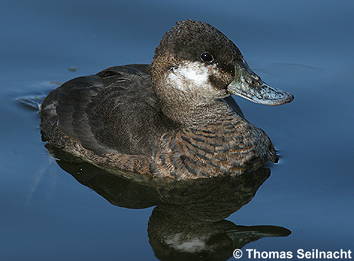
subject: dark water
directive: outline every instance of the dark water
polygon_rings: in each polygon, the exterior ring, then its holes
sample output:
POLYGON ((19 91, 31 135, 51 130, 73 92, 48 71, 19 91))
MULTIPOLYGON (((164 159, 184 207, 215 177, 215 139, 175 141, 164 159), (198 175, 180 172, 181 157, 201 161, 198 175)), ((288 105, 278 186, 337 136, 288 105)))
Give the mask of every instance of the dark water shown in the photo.
MULTIPOLYGON (((162 34, 178 20, 189 18, 205 21, 217 27, 238 44, 252 68, 272 85, 291 92, 295 95, 295 101, 287 106, 268 107, 237 99, 247 118, 269 134, 282 156, 280 163, 272 167, 270 176, 259 189, 252 201, 230 216, 228 226, 245 226, 272 225, 290 229, 293 233, 286 237, 270 237, 251 242, 244 247, 260 250, 288 250, 320 248, 325 250, 354 249, 354 175, 353 171, 354 147, 354 51, 354 3, 350 1, 321 0, 313 1, 172 1, 0 1, 0 72, 0 115, 1 119, 0 178, 0 260, 158 260, 153 253, 166 253, 155 244, 150 235, 160 235, 151 226, 164 227, 163 219, 157 216, 162 213, 155 210, 148 229, 148 223, 155 201, 142 202, 144 209, 134 209, 115 207, 88 187, 82 185, 58 166, 40 142, 38 114, 16 104, 16 98, 28 95, 40 95, 55 87, 57 83, 81 75, 90 74, 112 65, 135 63, 149 63, 162 34)), ((273 228, 265 227, 267 233, 276 233, 273 228)), ((261 231, 258 226, 247 231, 261 231)))

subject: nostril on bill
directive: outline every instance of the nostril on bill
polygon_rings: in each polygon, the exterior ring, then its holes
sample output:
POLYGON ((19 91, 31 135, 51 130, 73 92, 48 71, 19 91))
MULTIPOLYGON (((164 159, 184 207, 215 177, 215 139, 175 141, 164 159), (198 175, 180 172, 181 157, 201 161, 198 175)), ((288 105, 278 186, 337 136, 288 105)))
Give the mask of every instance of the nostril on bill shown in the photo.
POLYGON ((260 81, 260 78, 257 76, 253 76, 252 74, 252 76, 246 79, 247 83, 251 85, 259 85, 260 81))

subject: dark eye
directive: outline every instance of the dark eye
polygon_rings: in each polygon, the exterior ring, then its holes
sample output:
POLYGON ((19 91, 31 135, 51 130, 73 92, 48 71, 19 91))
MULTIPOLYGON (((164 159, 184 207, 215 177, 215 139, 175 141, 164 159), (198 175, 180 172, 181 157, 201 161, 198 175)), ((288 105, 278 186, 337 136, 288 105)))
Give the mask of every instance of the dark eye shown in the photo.
POLYGON ((203 52, 205 53, 202 53, 200 57, 202 61, 210 63, 213 62, 214 59, 212 55, 207 52, 203 52))

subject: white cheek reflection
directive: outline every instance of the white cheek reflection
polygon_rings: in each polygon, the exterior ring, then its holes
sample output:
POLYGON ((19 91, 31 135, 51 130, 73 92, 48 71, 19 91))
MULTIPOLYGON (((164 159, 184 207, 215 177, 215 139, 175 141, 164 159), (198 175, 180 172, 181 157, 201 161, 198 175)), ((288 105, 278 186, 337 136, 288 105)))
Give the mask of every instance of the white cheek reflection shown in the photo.
POLYGON ((184 239, 182 233, 178 233, 167 238, 166 239, 165 243, 177 250, 183 251, 184 252, 193 253, 200 252, 206 249, 206 245, 205 241, 208 239, 205 237, 184 239))

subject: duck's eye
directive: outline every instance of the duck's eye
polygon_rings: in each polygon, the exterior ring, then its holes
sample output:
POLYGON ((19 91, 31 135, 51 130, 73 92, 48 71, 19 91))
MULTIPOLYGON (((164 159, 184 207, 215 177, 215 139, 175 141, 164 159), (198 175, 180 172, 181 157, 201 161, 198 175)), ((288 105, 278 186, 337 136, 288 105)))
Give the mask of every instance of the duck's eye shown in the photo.
POLYGON ((200 57, 202 61, 210 63, 213 62, 214 59, 212 55, 207 52, 203 52, 205 53, 202 53, 200 57))

